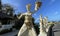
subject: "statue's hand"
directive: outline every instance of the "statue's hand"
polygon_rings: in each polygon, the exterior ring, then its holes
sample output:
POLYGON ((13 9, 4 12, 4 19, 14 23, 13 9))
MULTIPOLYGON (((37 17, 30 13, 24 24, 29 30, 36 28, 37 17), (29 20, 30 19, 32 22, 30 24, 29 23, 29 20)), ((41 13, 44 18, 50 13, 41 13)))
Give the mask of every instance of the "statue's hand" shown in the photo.
POLYGON ((35 11, 37 11, 40 7, 42 3, 40 2, 36 2, 35 5, 35 11))

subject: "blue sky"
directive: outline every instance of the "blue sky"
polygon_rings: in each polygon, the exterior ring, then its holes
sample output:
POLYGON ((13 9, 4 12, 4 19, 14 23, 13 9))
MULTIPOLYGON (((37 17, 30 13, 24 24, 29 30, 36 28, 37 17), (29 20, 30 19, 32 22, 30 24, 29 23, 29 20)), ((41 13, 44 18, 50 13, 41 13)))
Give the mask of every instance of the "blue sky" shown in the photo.
MULTIPOLYGON (((41 7, 33 16, 35 18, 35 22, 39 22, 39 17, 41 13, 42 15, 44 16, 42 17, 47 16, 49 21, 59 21, 60 19, 60 0, 39 0, 42 2, 42 6, 41 7)), ((26 4, 29 4, 30 2, 31 6, 31 10, 35 9, 34 8, 34 4, 36 0, 2 0, 2 4, 9 4, 15 8, 16 10, 15 9, 16 13, 15 11, 16 14, 24 12, 26 12, 26 4)))

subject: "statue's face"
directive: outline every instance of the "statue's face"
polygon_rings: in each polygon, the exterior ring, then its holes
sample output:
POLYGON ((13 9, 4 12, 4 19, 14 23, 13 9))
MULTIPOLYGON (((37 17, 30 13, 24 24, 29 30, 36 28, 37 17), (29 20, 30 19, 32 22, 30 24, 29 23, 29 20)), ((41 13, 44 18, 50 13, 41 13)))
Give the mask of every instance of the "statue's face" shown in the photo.
POLYGON ((27 5, 26 6, 27 11, 30 11, 30 6, 32 5, 29 4, 27 5))

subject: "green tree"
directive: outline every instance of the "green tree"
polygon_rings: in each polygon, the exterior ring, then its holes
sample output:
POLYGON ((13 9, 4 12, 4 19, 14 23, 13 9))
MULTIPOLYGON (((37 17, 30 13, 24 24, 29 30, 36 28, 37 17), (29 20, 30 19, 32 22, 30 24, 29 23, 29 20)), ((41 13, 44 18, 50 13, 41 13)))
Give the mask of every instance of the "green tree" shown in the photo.
POLYGON ((3 4, 3 8, 2 6, 3 13, 9 14, 7 15, 13 16, 14 11, 13 7, 7 4, 3 4), (6 12, 4 12, 4 11, 5 11, 6 12))

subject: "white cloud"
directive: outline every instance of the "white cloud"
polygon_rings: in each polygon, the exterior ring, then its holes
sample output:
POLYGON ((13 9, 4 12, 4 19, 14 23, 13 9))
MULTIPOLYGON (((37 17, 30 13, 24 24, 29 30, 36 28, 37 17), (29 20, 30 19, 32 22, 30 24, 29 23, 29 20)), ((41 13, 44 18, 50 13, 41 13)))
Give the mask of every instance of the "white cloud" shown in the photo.
POLYGON ((58 11, 56 11, 55 14, 56 16, 58 13, 58 11))

